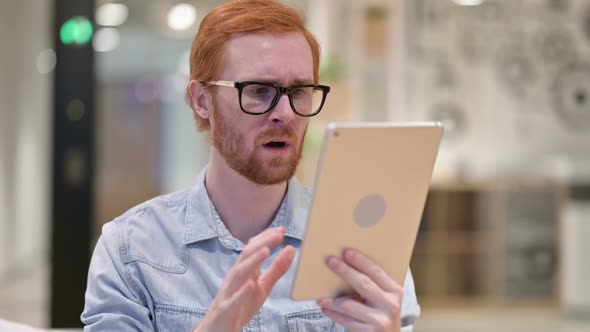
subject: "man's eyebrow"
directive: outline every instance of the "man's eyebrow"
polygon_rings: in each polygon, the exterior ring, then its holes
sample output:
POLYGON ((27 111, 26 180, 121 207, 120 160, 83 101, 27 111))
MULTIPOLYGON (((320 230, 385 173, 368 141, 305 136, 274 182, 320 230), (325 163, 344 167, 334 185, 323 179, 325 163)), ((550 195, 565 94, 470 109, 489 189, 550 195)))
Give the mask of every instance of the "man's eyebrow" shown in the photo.
POLYGON ((312 79, 296 79, 295 81, 294 79, 294 84, 314 84, 314 80, 312 79))

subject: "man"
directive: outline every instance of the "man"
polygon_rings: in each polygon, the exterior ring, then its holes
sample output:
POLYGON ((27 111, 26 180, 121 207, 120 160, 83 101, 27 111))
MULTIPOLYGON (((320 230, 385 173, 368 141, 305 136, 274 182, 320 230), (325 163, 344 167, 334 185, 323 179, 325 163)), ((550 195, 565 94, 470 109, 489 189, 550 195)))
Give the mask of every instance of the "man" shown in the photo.
POLYGON ((293 176, 301 155, 302 144, 309 118, 320 111, 330 87, 318 85, 319 44, 304 26, 303 20, 297 11, 274 0, 237 0, 220 5, 205 17, 193 44, 191 55, 191 80, 186 90, 199 130, 208 130, 212 144, 208 165, 192 188, 153 199, 132 209, 104 227, 93 256, 88 278, 85 307, 82 317, 88 331, 127 330, 150 331, 344 331, 389 331, 410 330, 419 312, 411 276, 407 276, 404 288, 394 282, 372 261, 356 250, 346 250, 341 257, 330 257, 325 261, 329 268, 357 291, 358 296, 312 301, 292 301, 288 293, 294 276, 293 262, 300 246, 311 193, 301 186, 293 176))

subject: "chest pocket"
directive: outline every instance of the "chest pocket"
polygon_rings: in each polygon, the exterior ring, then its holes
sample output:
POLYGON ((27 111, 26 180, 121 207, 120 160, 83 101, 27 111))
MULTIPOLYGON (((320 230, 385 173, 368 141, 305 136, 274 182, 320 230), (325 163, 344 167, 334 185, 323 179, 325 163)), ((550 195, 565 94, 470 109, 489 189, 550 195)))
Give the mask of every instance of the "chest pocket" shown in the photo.
POLYGON ((169 332, 192 331, 199 321, 206 315, 206 311, 204 310, 165 305, 161 305, 155 304, 155 322, 158 332, 169 332))
POLYGON ((287 315, 286 318, 288 324, 289 332, 344 332, 345 330, 342 326, 338 325, 323 314, 321 309, 313 309, 292 313, 287 315))

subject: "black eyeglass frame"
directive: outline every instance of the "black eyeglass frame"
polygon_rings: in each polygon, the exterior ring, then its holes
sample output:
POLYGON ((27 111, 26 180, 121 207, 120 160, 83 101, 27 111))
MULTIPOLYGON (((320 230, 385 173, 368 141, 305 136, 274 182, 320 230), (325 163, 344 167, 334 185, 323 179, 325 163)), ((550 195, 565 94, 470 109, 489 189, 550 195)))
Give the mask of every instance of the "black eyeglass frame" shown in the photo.
POLYGON ((242 111, 247 114, 252 115, 261 115, 270 112, 277 104, 283 94, 287 94, 291 108, 297 115, 304 117, 312 117, 318 114, 322 109, 327 96, 330 91, 330 86, 315 84, 296 84, 289 87, 283 87, 272 83, 252 81, 209 81, 208 84, 219 86, 234 87, 238 89, 239 104, 242 111), (267 86, 275 89, 277 93, 270 104, 268 109, 263 112, 250 112, 245 109, 242 104, 242 92, 245 87, 249 85, 255 85, 253 84, 267 86), (318 108, 315 112, 307 114, 301 113, 296 110, 293 102, 292 91, 299 88, 311 88, 319 88, 322 92, 322 99, 318 108))

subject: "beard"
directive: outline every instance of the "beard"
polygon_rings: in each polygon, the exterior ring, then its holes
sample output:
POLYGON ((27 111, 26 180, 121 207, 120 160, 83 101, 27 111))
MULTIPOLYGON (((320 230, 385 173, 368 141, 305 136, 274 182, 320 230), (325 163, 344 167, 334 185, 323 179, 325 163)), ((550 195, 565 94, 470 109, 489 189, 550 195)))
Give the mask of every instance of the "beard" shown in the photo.
POLYGON ((233 130, 234 125, 227 119, 215 104, 215 124, 211 129, 211 142, 231 168, 249 180, 257 184, 264 185, 272 185, 287 181, 294 175, 302 155, 302 144, 303 138, 300 143, 293 128, 289 126, 273 127, 259 134, 256 138, 253 147, 247 146, 247 140, 237 130, 233 130), (288 148, 290 150, 287 156, 277 156, 265 157, 257 154, 258 150, 263 148, 263 144, 272 140, 277 141, 281 140, 290 142, 288 148))

